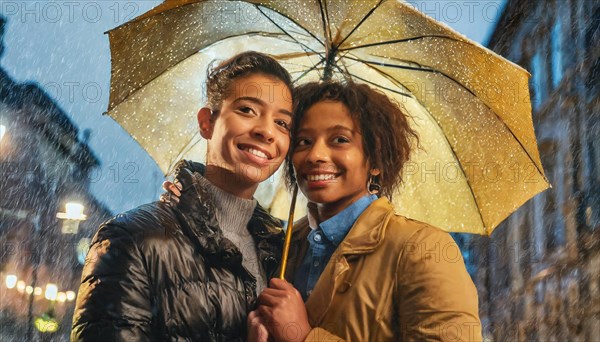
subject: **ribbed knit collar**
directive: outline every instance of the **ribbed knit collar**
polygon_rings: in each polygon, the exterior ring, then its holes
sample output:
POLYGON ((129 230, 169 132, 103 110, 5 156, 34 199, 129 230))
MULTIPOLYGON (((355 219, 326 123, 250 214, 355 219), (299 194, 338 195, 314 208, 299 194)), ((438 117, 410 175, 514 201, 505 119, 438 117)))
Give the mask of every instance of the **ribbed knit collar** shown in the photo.
POLYGON ((194 176, 199 184, 206 189, 208 196, 215 206, 217 217, 221 229, 234 233, 244 235, 249 235, 246 225, 247 225, 257 204, 256 199, 247 199, 236 196, 225 191, 213 184, 199 173, 195 173, 194 176), (235 216, 230 214, 235 212, 235 216))
MULTIPOLYGON (((215 263, 232 265, 237 264, 241 265, 241 254, 237 248, 230 243, 224 243, 223 234, 215 217, 215 209, 206 188, 202 186, 194 176, 195 173, 204 174, 204 165, 182 159, 175 168, 175 176, 183 186, 182 194, 179 203, 174 205, 181 216, 184 230, 193 236, 200 252, 215 263)), ((280 259, 283 245, 284 232, 281 226, 281 221, 271 216, 260 205, 256 203, 253 214, 247 226, 249 233, 254 237, 258 250, 259 258, 269 278, 273 276, 280 259)))

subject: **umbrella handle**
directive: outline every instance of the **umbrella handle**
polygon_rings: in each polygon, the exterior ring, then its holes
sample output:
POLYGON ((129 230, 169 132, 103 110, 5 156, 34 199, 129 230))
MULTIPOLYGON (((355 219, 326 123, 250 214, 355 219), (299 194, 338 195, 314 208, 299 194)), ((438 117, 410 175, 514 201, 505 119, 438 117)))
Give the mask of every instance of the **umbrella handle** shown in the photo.
POLYGON ((288 220, 283 251, 282 255, 281 264, 281 269, 280 273, 279 278, 285 280, 285 273, 287 265, 288 255, 291 242, 293 227, 294 213, 296 201, 298 190, 298 185, 296 184, 293 191, 288 220))

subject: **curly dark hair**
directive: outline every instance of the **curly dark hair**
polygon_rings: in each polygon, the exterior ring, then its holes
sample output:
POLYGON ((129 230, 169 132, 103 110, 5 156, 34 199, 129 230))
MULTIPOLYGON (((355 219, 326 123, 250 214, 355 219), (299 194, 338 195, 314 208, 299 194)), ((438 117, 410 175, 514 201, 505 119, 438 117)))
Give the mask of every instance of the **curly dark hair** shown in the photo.
POLYGON ((213 118, 217 116, 221 108, 223 100, 228 97, 232 90, 229 86, 238 78, 248 76, 252 74, 259 73, 279 79, 292 91, 293 87, 291 77, 287 70, 280 65, 275 59, 265 54, 253 51, 248 51, 236 55, 212 67, 208 67, 207 74, 206 96, 207 100, 206 106, 210 108, 213 112, 213 118))
MULTIPOLYGON (((383 93, 366 85, 352 82, 326 81, 328 82, 311 82, 297 87, 294 92, 294 116, 292 122, 291 133, 292 139, 296 136, 301 122, 308 109, 318 102, 326 100, 342 102, 349 110, 353 119, 358 124, 362 137, 363 149, 370 166, 381 170, 380 175, 376 177, 376 181, 382 186, 379 194, 391 198, 393 192, 402 182, 402 170, 405 164, 409 159, 412 147, 418 144, 419 139, 417 133, 410 127, 408 117, 401 106, 383 93)), ((293 168, 292 157, 295 150, 295 143, 292 143, 286 160, 286 166, 283 171, 287 186, 292 188, 296 181, 293 168)))

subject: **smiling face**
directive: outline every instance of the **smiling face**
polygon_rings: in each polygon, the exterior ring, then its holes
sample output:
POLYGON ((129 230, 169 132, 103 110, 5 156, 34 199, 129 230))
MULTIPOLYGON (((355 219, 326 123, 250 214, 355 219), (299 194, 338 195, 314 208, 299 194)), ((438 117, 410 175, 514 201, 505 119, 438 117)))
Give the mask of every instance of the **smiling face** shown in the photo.
POLYGON ((209 108, 203 108, 198 115, 200 130, 203 137, 209 140, 206 177, 214 184, 228 192, 243 197, 251 197, 259 183, 271 176, 280 166, 288 152, 290 140, 289 131, 292 110, 291 93, 285 83, 275 78, 261 74, 252 74, 235 80, 231 85, 227 96, 223 101, 216 119, 211 118, 209 108))
POLYGON ((365 155, 360 130, 352 118, 347 107, 342 102, 323 100, 312 105, 305 113, 300 122, 297 135, 294 140, 294 152, 292 156, 292 160, 299 187, 308 200, 318 205, 320 217, 324 220, 333 216, 360 198, 368 194, 367 185, 370 168, 365 155))

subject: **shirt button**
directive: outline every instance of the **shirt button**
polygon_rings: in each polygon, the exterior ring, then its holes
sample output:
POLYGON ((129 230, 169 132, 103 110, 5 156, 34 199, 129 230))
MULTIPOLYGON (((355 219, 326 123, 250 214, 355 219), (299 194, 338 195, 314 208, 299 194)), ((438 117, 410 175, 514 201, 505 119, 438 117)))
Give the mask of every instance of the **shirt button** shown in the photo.
POLYGON ((320 262, 318 261, 314 261, 313 264, 314 267, 318 267, 320 264, 320 262))
POLYGON ((314 238, 313 238, 315 242, 320 242, 322 238, 320 233, 315 233, 314 238))

